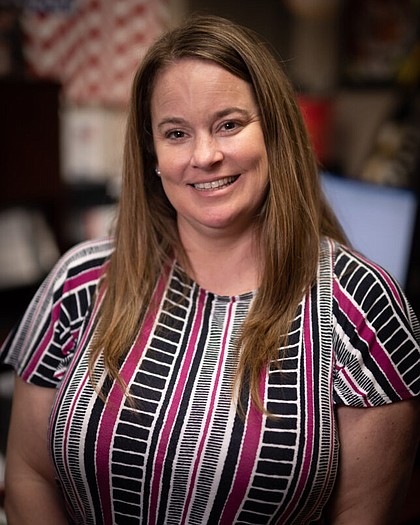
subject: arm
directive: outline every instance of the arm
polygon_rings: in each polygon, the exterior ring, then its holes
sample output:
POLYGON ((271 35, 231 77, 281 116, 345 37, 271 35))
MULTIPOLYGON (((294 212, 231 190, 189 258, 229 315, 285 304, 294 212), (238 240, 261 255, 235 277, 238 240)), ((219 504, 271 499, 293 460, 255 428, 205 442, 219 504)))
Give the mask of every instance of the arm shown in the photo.
POLYGON ((352 525, 356 523, 366 525, 395 525, 398 521, 398 514, 404 502, 415 457, 416 449, 419 439, 420 399, 418 398, 373 408, 356 408, 344 406, 338 407, 337 412, 340 442, 340 455, 338 476, 332 499, 329 505, 327 523, 335 525, 352 525))
POLYGON ((5 483, 5 503, 6 513, 9 525, 63 525, 68 523, 63 510, 63 505, 55 485, 53 466, 48 454, 47 441, 47 432, 49 416, 56 390, 52 388, 44 388, 25 383, 22 379, 17 377, 14 390, 12 411, 7 448, 5 483))

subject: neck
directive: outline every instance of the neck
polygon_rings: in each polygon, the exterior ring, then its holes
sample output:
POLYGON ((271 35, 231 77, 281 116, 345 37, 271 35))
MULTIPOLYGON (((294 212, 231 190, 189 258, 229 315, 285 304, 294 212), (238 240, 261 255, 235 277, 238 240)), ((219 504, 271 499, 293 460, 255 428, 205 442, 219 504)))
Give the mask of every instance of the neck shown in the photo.
POLYGON ((181 241, 187 256, 192 278, 201 286, 208 291, 221 295, 237 295, 255 290, 259 285, 259 277, 261 269, 255 233, 249 233, 240 236, 220 234, 206 237, 188 232, 189 235, 180 233, 181 241))

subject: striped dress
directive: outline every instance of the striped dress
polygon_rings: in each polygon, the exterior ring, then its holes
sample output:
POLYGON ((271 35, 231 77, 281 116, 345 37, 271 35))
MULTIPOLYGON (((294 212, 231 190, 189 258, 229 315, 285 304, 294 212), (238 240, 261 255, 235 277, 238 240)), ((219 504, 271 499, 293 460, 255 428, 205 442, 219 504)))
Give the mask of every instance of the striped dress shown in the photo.
POLYGON ((113 247, 109 239, 82 243, 64 256, 41 287, 22 320, 3 346, 1 360, 12 365, 26 382, 58 389, 51 415, 49 437, 51 453, 71 524, 167 525, 192 524, 304 524, 318 521, 334 485, 338 461, 338 438, 333 408, 339 404, 366 408, 409 398, 420 393, 419 325, 397 283, 380 268, 351 251, 330 241, 324 241, 317 283, 301 301, 289 335, 288 346, 279 352, 280 368, 274 363, 261 375, 260 394, 273 417, 268 418, 253 407, 246 387, 240 394, 246 416, 239 416, 232 398, 232 384, 236 366, 235 341, 255 295, 251 292, 233 297, 214 295, 190 280, 176 262, 162 276, 155 290, 157 309, 148 313, 136 340, 121 362, 121 374, 132 395, 125 398, 119 386, 106 377, 101 359, 97 363, 95 379, 106 395, 106 404, 96 393, 88 375, 89 346, 94 336, 94 321, 99 301, 93 302, 95 290, 113 247))

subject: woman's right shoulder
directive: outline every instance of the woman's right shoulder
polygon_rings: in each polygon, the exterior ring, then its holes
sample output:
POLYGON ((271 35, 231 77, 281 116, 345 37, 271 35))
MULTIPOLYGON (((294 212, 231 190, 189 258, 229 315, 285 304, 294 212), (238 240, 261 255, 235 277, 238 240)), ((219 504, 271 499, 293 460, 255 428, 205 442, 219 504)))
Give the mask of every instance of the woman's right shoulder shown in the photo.
POLYGON ((49 273, 41 285, 34 299, 38 301, 48 300, 54 303, 60 302, 70 295, 79 294, 83 288, 89 296, 93 294, 97 285, 104 275, 106 271, 109 259, 114 249, 114 243, 112 238, 100 238, 91 240, 84 241, 75 245, 66 251, 59 259, 49 273))
POLYGON ((38 289, 20 321, 6 339, 0 351, 0 360, 12 366, 25 380, 44 386, 55 386, 67 364, 76 344, 85 319, 89 312, 98 284, 106 270, 107 262, 114 248, 113 240, 104 238, 82 242, 69 249, 58 261, 38 289))
POLYGON ((86 240, 75 245, 70 248, 61 256, 58 264, 66 266, 76 266, 80 264, 90 264, 88 263, 98 264, 101 260, 106 261, 114 250, 114 239, 107 237, 105 238, 101 238, 86 240))
POLYGON ((81 242, 68 249, 59 259, 52 270, 50 276, 56 281, 60 281, 63 279, 73 278, 78 275, 88 273, 92 271, 96 273, 102 274, 105 270, 108 261, 114 249, 114 242, 112 238, 98 238, 81 242))

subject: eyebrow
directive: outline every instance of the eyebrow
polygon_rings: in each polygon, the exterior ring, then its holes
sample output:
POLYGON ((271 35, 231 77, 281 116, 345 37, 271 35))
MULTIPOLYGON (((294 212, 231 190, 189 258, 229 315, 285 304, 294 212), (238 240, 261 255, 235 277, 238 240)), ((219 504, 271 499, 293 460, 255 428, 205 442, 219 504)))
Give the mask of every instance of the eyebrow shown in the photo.
POLYGON ((250 116, 250 114, 248 110, 237 107, 229 107, 215 113, 215 117, 218 118, 222 118, 229 115, 233 113, 239 113, 246 117, 250 116))
MULTIPOLYGON (((229 107, 215 113, 213 116, 215 119, 219 119, 225 117, 234 113, 238 113, 247 118, 251 117, 250 116, 250 112, 248 110, 237 107, 229 107)), ((181 125, 186 124, 185 119, 178 117, 168 117, 159 122, 157 127, 160 128, 166 125, 181 125)))

